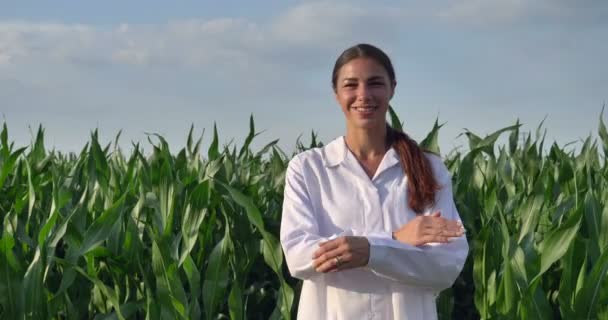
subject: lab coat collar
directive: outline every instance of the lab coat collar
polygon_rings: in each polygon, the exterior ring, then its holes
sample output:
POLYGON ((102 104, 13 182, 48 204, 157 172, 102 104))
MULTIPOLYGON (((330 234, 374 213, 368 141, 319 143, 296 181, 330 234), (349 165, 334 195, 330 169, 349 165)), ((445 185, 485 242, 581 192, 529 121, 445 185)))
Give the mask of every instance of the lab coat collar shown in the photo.
MULTIPOLYGON (((322 151, 324 165, 329 168, 337 166, 343 163, 346 158, 348 152, 349 152, 344 139, 344 135, 335 139, 324 147, 322 151)), ((386 153, 378 171, 380 172, 399 163, 399 157, 395 149, 392 146, 386 153)))
POLYGON ((343 136, 342 136, 335 139, 323 148, 322 151, 324 165, 329 168, 329 167, 333 167, 341 164, 345 160, 346 156, 348 150, 343 136))

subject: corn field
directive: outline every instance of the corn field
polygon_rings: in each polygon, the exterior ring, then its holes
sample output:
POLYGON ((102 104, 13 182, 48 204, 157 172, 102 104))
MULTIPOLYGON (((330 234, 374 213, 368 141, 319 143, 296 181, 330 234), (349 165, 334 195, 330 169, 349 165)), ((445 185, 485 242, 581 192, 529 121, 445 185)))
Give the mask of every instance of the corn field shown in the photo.
MULTIPOLYGON (((300 282, 289 275, 278 240, 285 169, 290 158, 273 141, 255 152, 250 145, 257 134, 251 118, 249 134, 240 148, 231 143, 221 148, 216 128, 207 151, 201 149, 202 139, 189 132, 185 148, 173 155, 164 137, 150 134, 148 156, 137 143, 127 156, 118 146, 118 139, 102 146, 96 131, 79 154, 64 154, 44 147, 44 129, 40 128, 29 147, 14 147, 5 124, 0 135, 0 319, 295 319, 300 282)), ((546 145, 540 125, 535 135, 521 132, 519 123, 483 137, 465 131, 470 146, 466 152, 454 151, 443 157, 453 176, 455 201, 466 228, 471 250, 465 268, 453 287, 441 294, 437 301, 440 319, 608 319, 608 169, 605 156, 608 152, 608 135, 600 114, 599 125, 599 144, 590 137, 576 146, 546 145), (507 139, 503 145, 496 144, 501 135, 507 139)), ((437 121, 421 145, 438 153, 439 126, 437 121)), ((313 133, 310 144, 296 143, 296 152, 322 145, 313 133)), ((392 112, 392 126, 402 126, 392 112)))

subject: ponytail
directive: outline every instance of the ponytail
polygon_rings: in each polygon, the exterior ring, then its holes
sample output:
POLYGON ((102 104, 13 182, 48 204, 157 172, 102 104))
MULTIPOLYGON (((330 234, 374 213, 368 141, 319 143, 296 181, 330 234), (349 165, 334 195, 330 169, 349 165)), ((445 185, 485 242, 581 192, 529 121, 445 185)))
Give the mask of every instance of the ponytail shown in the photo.
POLYGON ((407 184, 408 196, 407 203, 417 214, 421 214, 426 209, 433 205, 435 201, 435 193, 439 190, 439 186, 434 177, 434 173, 429 160, 424 154, 424 150, 412 139, 408 135, 401 131, 393 128, 387 124, 387 138, 389 142, 395 149, 400 159, 400 163, 408 179, 407 184))

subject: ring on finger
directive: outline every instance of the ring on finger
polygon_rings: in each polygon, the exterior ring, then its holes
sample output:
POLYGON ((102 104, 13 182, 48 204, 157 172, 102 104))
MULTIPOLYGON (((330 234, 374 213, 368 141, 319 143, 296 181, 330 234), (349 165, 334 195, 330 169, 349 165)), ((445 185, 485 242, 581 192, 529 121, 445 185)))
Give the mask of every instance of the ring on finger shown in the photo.
POLYGON ((334 256, 334 259, 336 267, 339 267, 342 263, 340 256, 336 256, 335 258, 334 256))

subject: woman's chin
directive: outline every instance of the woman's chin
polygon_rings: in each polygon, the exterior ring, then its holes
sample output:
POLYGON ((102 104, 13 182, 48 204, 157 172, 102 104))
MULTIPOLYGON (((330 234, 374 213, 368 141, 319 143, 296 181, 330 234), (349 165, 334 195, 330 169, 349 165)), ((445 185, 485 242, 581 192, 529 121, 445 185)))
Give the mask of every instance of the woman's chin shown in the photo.
POLYGON ((385 121, 381 121, 377 119, 356 119, 356 121, 351 122, 353 128, 364 130, 376 129, 385 126, 385 121))

